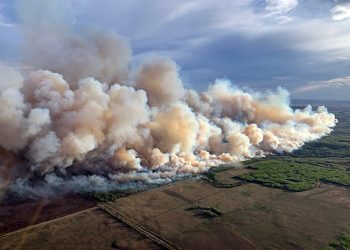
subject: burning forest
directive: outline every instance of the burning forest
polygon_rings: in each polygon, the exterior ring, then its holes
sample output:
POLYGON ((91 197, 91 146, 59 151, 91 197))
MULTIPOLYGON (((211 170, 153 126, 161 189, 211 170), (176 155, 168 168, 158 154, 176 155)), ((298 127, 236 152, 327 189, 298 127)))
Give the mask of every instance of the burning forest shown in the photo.
POLYGON ((131 49, 126 39, 112 32, 93 31, 79 32, 56 20, 38 23, 34 15, 22 11, 21 15, 23 22, 22 32, 25 42, 23 50, 24 70, 2 65, 0 69, 0 143, 3 160, 11 157, 12 163, 0 171, 1 188, 22 197, 42 197, 70 192, 101 191, 143 185, 167 183, 180 176, 206 172, 210 167, 225 163, 238 162, 277 153, 290 152, 299 148, 306 142, 318 139, 330 133, 337 122, 336 117, 321 106, 313 110, 311 106, 296 111, 290 107, 289 94, 283 87, 273 91, 258 92, 232 85, 228 79, 218 79, 202 92, 186 88, 180 76, 180 69, 172 59, 161 57, 148 59, 138 66, 133 67, 131 49))

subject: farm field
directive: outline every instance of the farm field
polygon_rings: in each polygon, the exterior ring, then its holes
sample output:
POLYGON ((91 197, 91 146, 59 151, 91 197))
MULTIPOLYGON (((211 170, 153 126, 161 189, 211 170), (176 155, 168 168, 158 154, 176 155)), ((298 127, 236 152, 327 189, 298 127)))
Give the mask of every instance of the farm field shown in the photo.
MULTIPOLYGON (((204 181, 184 181, 120 199, 115 202, 107 203, 107 207, 125 217, 130 218, 137 224, 148 229, 184 249, 232 249, 233 245, 239 249, 319 249, 325 246, 341 232, 350 229, 350 219, 348 210, 350 206, 350 198, 349 191, 345 188, 326 185, 316 189, 311 194, 309 191, 297 193, 287 192, 277 189, 273 189, 254 184, 247 184, 232 188, 216 188, 204 181), (222 212, 222 216, 211 218, 203 218, 186 210, 194 205, 214 208, 222 212), (160 208, 158 204, 163 204, 160 208)), ((223 173, 227 176, 235 176, 235 171, 231 170, 223 173)))

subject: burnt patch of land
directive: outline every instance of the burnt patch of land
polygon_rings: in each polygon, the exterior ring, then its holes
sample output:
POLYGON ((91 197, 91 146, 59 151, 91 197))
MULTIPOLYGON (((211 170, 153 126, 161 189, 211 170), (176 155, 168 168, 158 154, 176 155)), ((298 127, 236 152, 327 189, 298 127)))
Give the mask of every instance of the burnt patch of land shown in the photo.
POLYGON ((163 249, 154 242, 98 208, 92 208, 87 210, 46 222, 11 233, 0 236, 0 243, 1 249, 102 249, 163 249))
POLYGON ((17 201, 5 203, 0 206, 0 235, 6 233, 17 230, 21 228, 33 225, 54 219, 83 210, 96 206, 96 201, 88 197, 76 196, 70 196, 68 197, 64 197, 53 199, 30 200, 24 201, 17 201))

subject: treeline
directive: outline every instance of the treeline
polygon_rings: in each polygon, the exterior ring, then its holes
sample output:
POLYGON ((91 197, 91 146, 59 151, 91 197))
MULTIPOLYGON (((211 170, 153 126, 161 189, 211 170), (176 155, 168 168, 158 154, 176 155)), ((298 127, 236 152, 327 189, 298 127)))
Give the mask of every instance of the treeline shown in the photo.
POLYGON ((217 188, 230 188, 240 186, 244 183, 241 181, 233 183, 224 183, 216 179, 215 172, 214 172, 210 170, 208 172, 204 174, 204 179, 208 181, 211 185, 217 188))
POLYGON ((90 193, 91 197, 95 199, 99 202, 109 202, 114 201, 119 198, 125 197, 129 195, 138 193, 141 190, 133 189, 128 189, 124 190, 114 190, 103 192, 94 192, 90 193))

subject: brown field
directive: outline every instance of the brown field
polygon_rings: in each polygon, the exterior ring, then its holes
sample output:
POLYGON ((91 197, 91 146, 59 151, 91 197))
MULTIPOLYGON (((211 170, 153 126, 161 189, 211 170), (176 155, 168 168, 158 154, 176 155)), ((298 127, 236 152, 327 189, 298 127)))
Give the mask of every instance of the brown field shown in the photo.
POLYGON ((118 221, 100 209, 95 207, 67 216, 47 222, 42 223, 31 227, 1 236, 0 237, 0 249, 88 249, 111 249, 115 248, 120 249, 162 249, 149 239, 130 228, 124 224, 118 221))
MULTIPOLYGON (((232 188, 216 188, 203 180, 186 180, 136 194, 94 207, 90 202, 80 207, 84 202, 78 199, 64 200, 44 204, 35 219, 29 218, 33 223, 21 224, 22 227, 41 222, 42 223, 5 234, 4 233, 20 227, 10 224, 16 221, 16 213, 18 221, 28 221, 24 211, 28 211, 25 205, 14 207, 0 207, 0 217, 2 225, 2 237, 0 234, 0 249, 162 249, 163 247, 189 249, 321 249, 342 232, 350 229, 350 189, 323 184, 318 188, 298 193, 293 193, 252 184, 246 184, 232 188), (215 208, 223 213, 222 216, 210 218, 197 216, 192 212, 185 209, 195 205, 215 208)), ((225 183, 236 182, 231 178, 249 170, 240 168, 225 171, 215 174, 218 180, 225 183)))
MULTIPOLYGON (((320 188, 305 193, 291 193, 254 184, 248 184, 233 188, 215 188, 203 181, 187 180, 120 199, 115 202, 107 204, 108 208, 130 219, 136 224, 145 228, 183 249, 319 249, 326 245, 342 231, 350 228, 349 191, 343 188, 324 185, 320 188), (213 207, 223 212, 223 216, 208 219, 196 216, 185 209, 194 205, 213 207)), ((230 170, 218 174, 220 181, 233 182, 231 177, 246 170, 230 170)))

